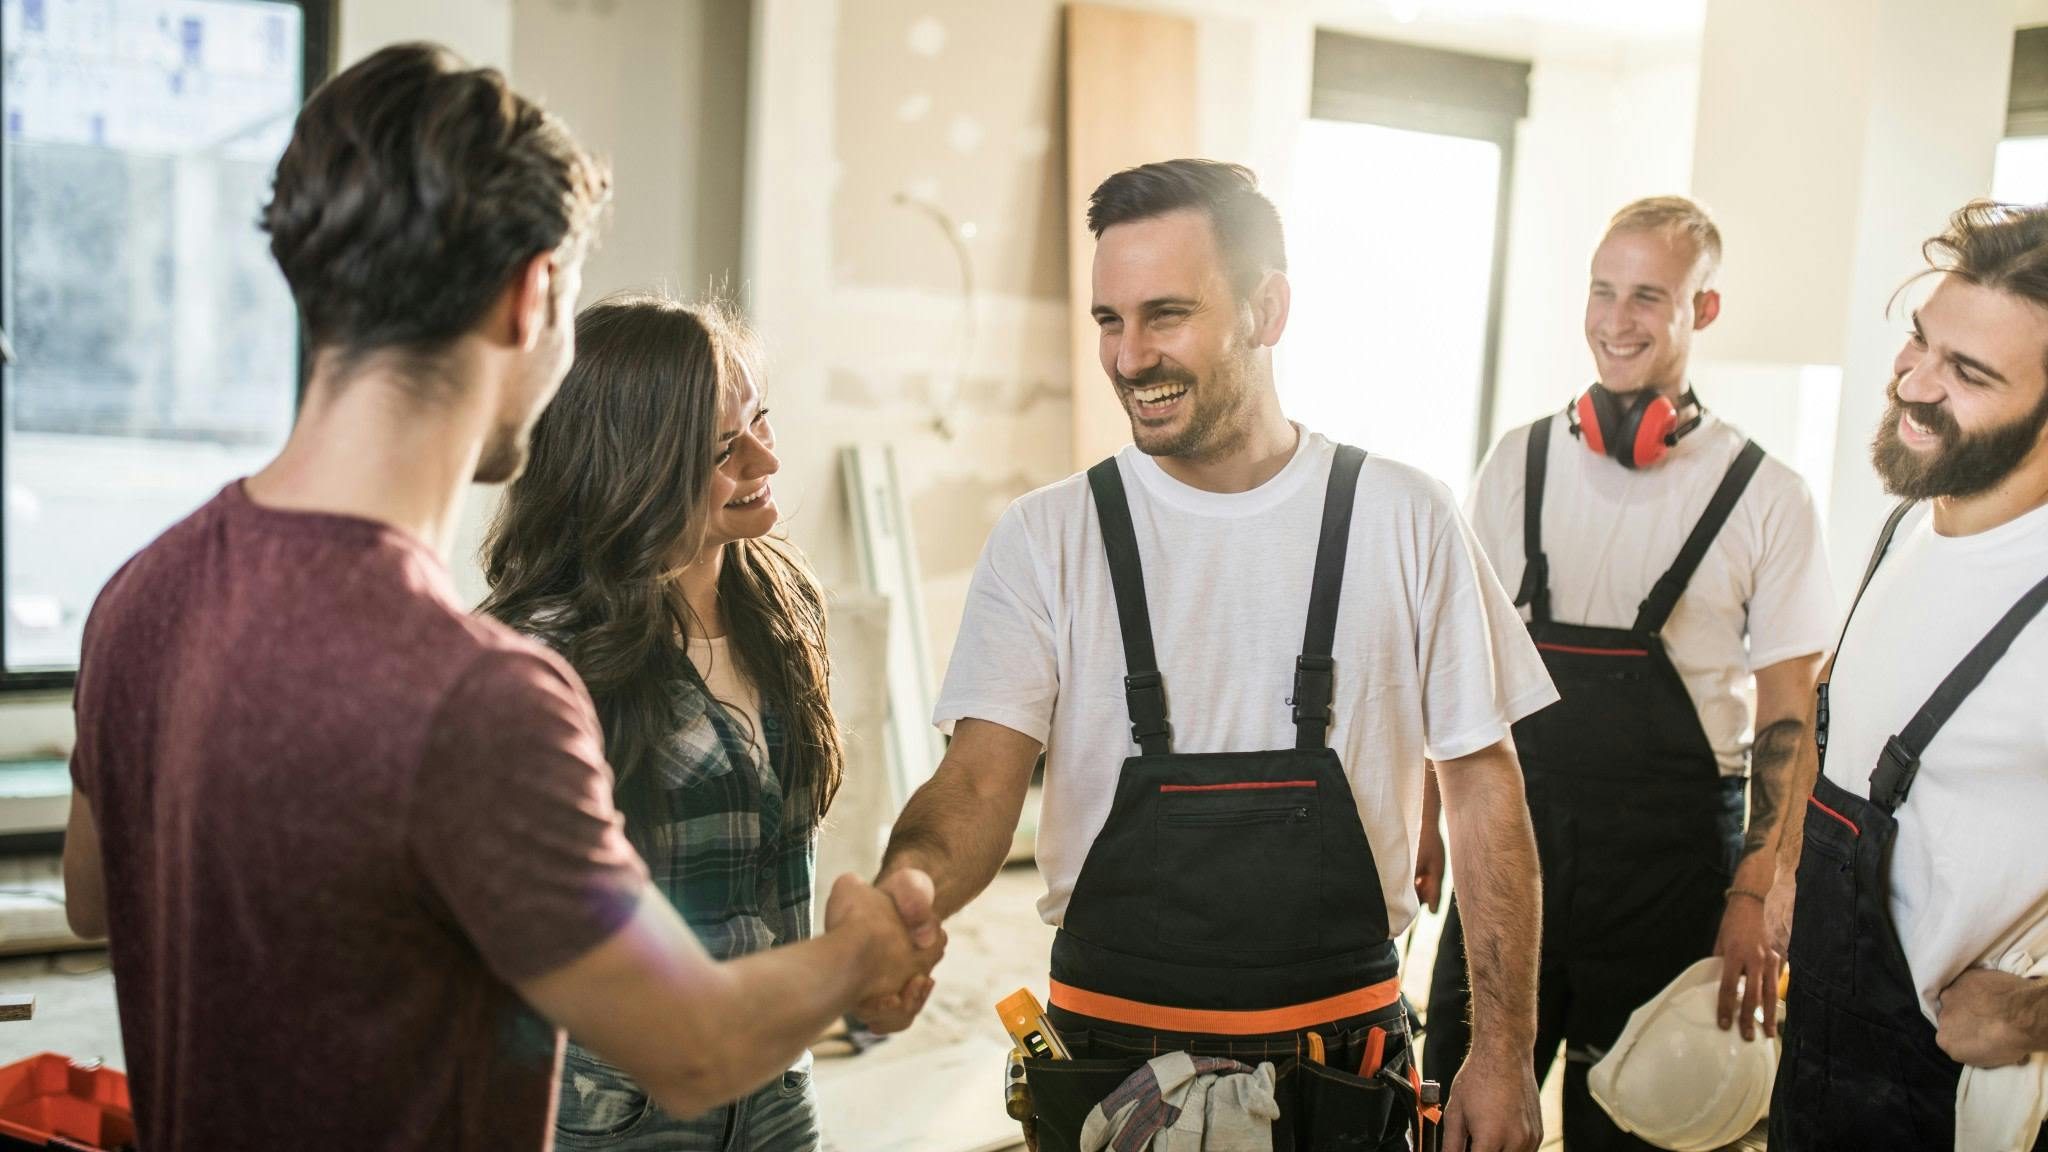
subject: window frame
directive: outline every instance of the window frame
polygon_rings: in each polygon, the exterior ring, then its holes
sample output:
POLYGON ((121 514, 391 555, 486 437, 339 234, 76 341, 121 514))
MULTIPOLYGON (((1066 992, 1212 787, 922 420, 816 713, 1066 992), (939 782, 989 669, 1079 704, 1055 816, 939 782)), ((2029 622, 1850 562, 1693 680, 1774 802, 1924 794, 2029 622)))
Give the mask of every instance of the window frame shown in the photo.
MULTIPOLYGON (((264 0, 298 7, 303 22, 301 104, 335 72, 339 0, 264 0)), ((14 220, 8 194, 9 151, 5 133, 0 131, 0 412, 4 412, 12 384, 14 355, 8 333, 14 322, 11 267, 6 258, 14 220)), ((76 686, 77 668, 11 671, 7 662, 5 627, 0 625, 0 697, 68 691, 76 686)), ((5 611, 7 559, 4 500, 0 500, 0 611, 5 611)), ((303 332, 301 328, 293 392, 294 409, 302 398, 305 384, 303 332)), ((5 476, 6 435, 0 432, 0 478, 5 476)), ((0 23, 0 59, 5 59, 5 25, 0 23)))

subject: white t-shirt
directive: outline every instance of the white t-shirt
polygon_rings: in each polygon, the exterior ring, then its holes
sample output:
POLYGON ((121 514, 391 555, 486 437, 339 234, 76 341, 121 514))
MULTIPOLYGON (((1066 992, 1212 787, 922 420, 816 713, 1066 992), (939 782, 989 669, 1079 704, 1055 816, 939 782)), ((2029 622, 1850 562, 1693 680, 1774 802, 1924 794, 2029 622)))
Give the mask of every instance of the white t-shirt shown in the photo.
MULTIPOLYGON (((2017 921, 2048 899, 2048 854, 2041 851, 2048 817, 2048 613, 2031 624, 1936 735, 1897 817, 1900 827, 1892 858, 1891 910, 1925 1014, 1934 1021, 1939 994, 1954 978, 2022 926, 2017 921)), ((1985 532, 1955 539, 1936 534, 1926 510, 1910 512, 1856 609, 1832 671, 1826 776, 1840 787, 1865 798, 1883 744, 1903 729, 1940 683, 2026 591, 2048 574, 2048 507, 1985 532)))
POLYGON ((714 699, 726 707, 747 729, 756 759, 765 762, 766 748, 760 715, 760 694, 757 686, 740 672, 730 651, 728 638, 724 636, 707 638, 691 636, 686 639, 687 655, 714 699))
MULTIPOLYGON (((1411 878, 1427 758, 1448 761, 1484 749, 1507 736, 1512 722, 1557 699, 1541 660, 1442 484, 1405 465, 1369 456, 1359 478, 1333 653, 1336 669, 1332 746, 1341 756, 1378 867, 1392 932, 1404 931, 1417 908, 1411 878)), ((943 731, 967 717, 999 723, 1046 744, 1047 766, 1036 857, 1049 889, 1038 906, 1047 923, 1059 924, 1087 853, 1106 820, 1123 760, 1135 754, 1122 684, 1127 669, 1100 527, 1084 473, 1016 500, 994 528, 979 561, 934 718, 943 731)), ((1288 701, 1301 648, 1333 444, 1303 430, 1294 456, 1276 476, 1253 491, 1222 495, 1182 485, 1132 446, 1118 454, 1142 564, 1175 753, 1292 748, 1296 736, 1288 701)))
MULTIPOLYGON (((1805 481, 1781 462, 1766 456, 1702 561, 1662 634, 1725 776, 1744 773, 1752 731, 1751 673, 1779 662, 1828 650, 1838 619, 1820 519, 1805 481)), ((1552 422, 1542 523, 1543 545, 1549 558, 1552 619, 1567 624, 1629 628, 1655 581, 1669 569, 1746 440, 1741 432, 1710 414, 1656 466, 1635 471, 1589 450, 1559 415, 1552 422)), ((1525 571, 1524 502, 1528 425, 1505 434, 1486 460, 1469 500, 1473 530, 1506 587, 1517 591, 1525 571)))

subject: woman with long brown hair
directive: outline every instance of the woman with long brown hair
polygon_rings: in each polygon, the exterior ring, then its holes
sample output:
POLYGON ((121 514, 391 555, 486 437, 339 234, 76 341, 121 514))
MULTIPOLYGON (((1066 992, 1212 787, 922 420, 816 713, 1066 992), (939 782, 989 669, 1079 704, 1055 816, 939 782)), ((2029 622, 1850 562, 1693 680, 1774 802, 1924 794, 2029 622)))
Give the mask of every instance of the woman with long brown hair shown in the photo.
MULTIPOLYGON (((481 610, 556 647, 578 670, 597 706, 628 832, 660 886, 712 954, 722 960, 810 936, 816 832, 839 784, 843 755, 828 700, 825 616, 821 590, 796 549, 776 537, 774 436, 761 395, 757 350, 744 324, 722 303, 690 307, 654 295, 603 300, 578 316, 574 367, 533 432, 528 467, 510 489, 484 547, 490 592, 481 610)), ((813 1149, 820 1140, 807 1059, 748 1097, 697 1118, 665 1115, 625 1074, 571 1041, 564 1060, 556 1145, 582 1149, 813 1149)))

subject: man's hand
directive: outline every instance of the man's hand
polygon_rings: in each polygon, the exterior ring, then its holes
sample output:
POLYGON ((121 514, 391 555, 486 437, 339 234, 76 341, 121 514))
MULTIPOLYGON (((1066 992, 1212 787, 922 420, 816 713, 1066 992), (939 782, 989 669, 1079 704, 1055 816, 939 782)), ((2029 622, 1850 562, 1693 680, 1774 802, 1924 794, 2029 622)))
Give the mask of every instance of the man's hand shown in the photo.
POLYGON ((1442 1152, 1535 1152, 1542 1139, 1542 1117, 1532 1059, 1528 1051, 1485 1054, 1475 1049, 1467 1058, 1452 1085, 1444 1123, 1442 1152))
POLYGON ((880 878, 875 889, 890 898, 898 917, 914 946, 930 957, 930 964, 885 994, 865 999, 856 1007, 855 1014, 871 1031, 884 1034, 906 1030, 922 1009, 936 985, 929 972, 943 954, 946 938, 933 905, 935 889, 931 877, 917 868, 901 868, 880 878))
POLYGON ((1446 868, 1446 851, 1441 833, 1433 823, 1426 823, 1421 830, 1416 856, 1414 881, 1418 898, 1432 913, 1439 910, 1446 868))
POLYGON ((1781 870, 1768 894, 1764 907, 1764 915, 1768 944, 1781 958, 1788 957, 1796 892, 1796 874, 1781 870))
POLYGON ((2022 1014, 2019 1003, 2034 982, 2019 976, 1990 969, 1972 969, 1963 973, 1940 994, 1936 1041, 1949 1057, 1965 1065, 1990 1068, 2024 1063, 2031 1054, 2024 1033, 2015 1021, 2022 1014))
POLYGON ((1782 955, 1772 946, 1766 924, 1766 903, 1743 895, 1730 894, 1722 920, 1713 954, 1724 959, 1718 1002, 1718 1024, 1725 1031, 1738 1020, 1744 1040, 1755 1040, 1755 1016, 1761 1007, 1764 1036, 1776 1036, 1777 982, 1782 955))
POLYGON ((865 883, 859 876, 848 872, 837 879, 828 900, 825 921, 827 933, 848 932, 865 938, 862 955, 870 972, 862 987, 863 1001, 895 996, 914 981, 921 980, 937 961, 943 942, 919 949, 901 919, 893 897, 865 883))

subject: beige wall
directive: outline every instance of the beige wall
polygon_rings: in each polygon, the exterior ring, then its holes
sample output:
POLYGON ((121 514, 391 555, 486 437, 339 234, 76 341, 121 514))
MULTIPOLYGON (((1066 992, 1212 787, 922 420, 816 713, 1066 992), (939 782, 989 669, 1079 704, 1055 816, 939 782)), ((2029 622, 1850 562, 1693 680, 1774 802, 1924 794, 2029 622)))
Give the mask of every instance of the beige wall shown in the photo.
POLYGON ((619 289, 664 290, 693 298, 716 284, 738 288, 740 203, 744 186, 746 66, 750 12, 745 0, 512 0, 511 70, 520 89, 566 120, 581 141, 611 162, 614 179, 613 203, 598 245, 584 268, 584 299, 594 300, 619 289))
MULTIPOLYGON (((763 0, 757 32, 754 181, 749 207, 755 311, 777 361, 786 492, 799 494, 793 533, 830 580, 850 580, 853 569, 836 463, 837 446, 861 437, 893 442, 916 522, 934 663, 944 666, 978 547, 1009 498, 1066 474, 1068 369, 1058 356, 1070 305, 1058 281, 1066 204, 1060 203, 1058 3, 1048 0, 1002 4, 763 0), (955 260, 934 224, 892 202, 899 190, 927 194, 957 220, 975 225, 976 344, 964 382, 953 384, 960 311, 955 260), (931 431, 932 399, 957 388, 960 406, 952 441, 931 431)), ((1521 126, 1504 322, 1501 416, 1520 420, 1559 401, 1591 371, 1579 333, 1584 263, 1600 222, 1624 199, 1687 185, 1698 60, 1692 43, 1639 43, 1489 24, 1430 31, 1436 43, 1535 59, 1531 117, 1521 126)), ((1289 197, 1295 132, 1307 112, 1314 28, 1338 15, 1369 35, 1414 35, 1413 27, 1358 23, 1355 9, 1296 0, 1126 0, 1129 7, 1176 12, 1197 19, 1202 151, 1251 165, 1283 208, 1289 197)))
POLYGON ((777 414, 783 477, 778 489, 792 535, 829 583, 843 588, 856 580, 839 460, 841 446, 863 440, 891 443, 912 516, 935 658, 950 648, 969 574, 985 534, 1009 499, 1066 473, 1067 398, 1063 234, 1052 222, 1058 203, 1058 8, 1051 0, 1000 5, 762 0, 757 6, 748 213, 750 303, 770 353, 769 392, 777 414), (970 224, 975 297, 963 299, 958 261, 938 223, 894 199, 900 191, 931 201, 959 224, 970 224))

